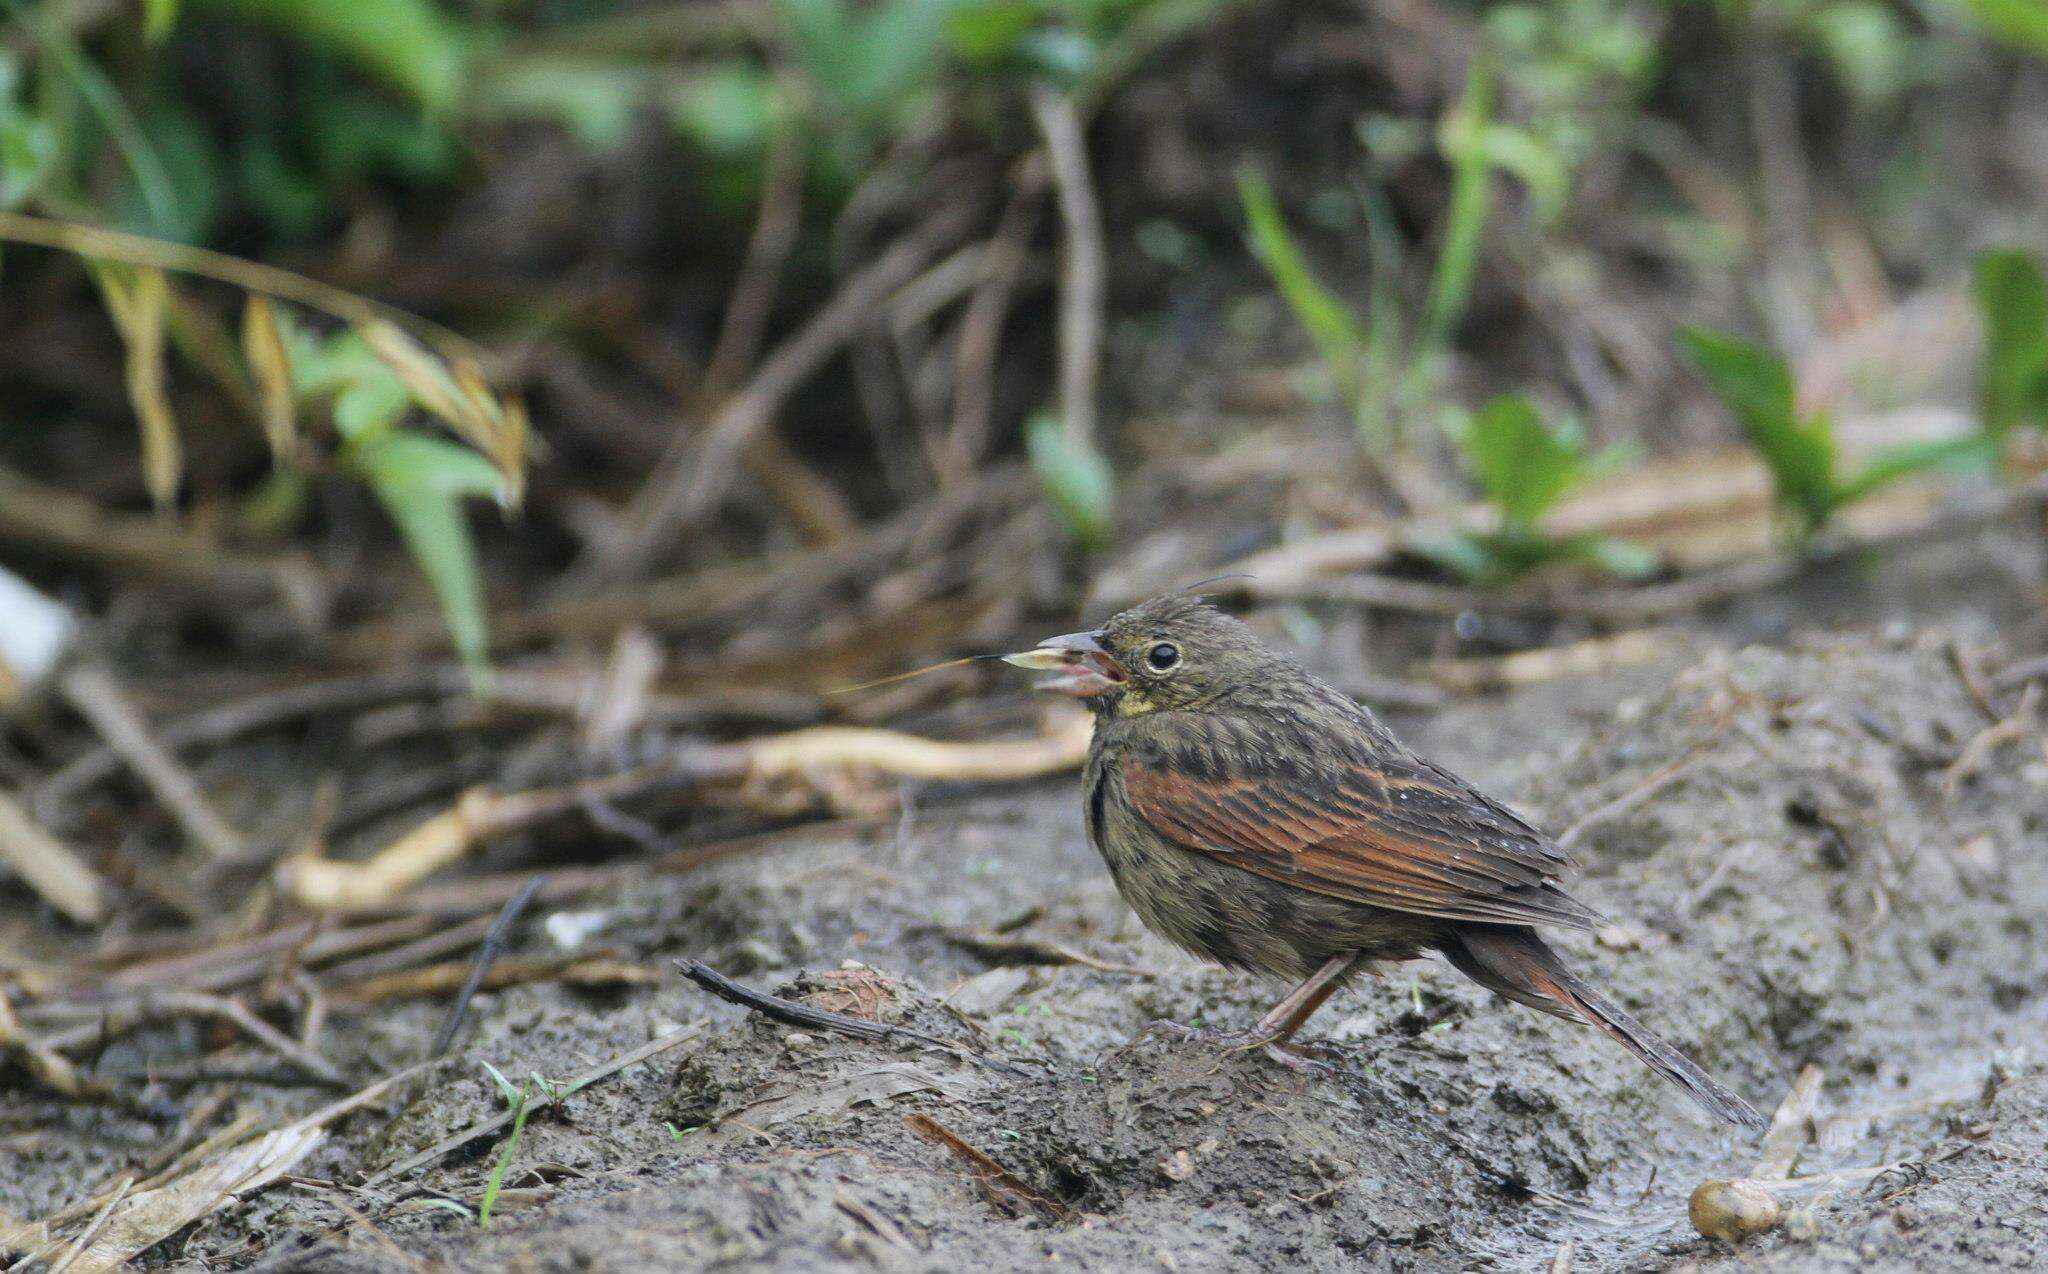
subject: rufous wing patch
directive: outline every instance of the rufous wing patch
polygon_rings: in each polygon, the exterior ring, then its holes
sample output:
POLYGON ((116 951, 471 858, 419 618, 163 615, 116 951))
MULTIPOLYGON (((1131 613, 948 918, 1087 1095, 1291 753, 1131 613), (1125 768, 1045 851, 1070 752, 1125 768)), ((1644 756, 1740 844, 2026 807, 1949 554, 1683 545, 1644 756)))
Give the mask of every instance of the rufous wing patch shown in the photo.
POLYGON ((1445 786, 1435 771, 1390 772, 1359 764, 1315 775, 1267 773, 1199 777, 1132 757, 1121 768, 1131 806, 1163 837, 1188 850, 1206 853, 1262 876, 1373 906, 1452 919, 1514 924, 1556 924, 1591 929, 1596 917, 1557 889, 1554 875, 1565 859, 1545 838, 1462 784, 1445 786))

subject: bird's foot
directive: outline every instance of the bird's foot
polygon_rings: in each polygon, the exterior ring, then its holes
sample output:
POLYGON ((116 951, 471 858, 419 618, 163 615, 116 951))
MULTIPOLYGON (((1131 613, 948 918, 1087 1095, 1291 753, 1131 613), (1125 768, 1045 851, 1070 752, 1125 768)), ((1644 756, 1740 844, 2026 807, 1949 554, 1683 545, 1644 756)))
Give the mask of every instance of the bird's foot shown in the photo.
POLYGON ((1229 1053, 1261 1049, 1269 1058, 1296 1073, 1325 1074, 1334 1069, 1331 1065, 1314 1057, 1310 1047, 1281 1040, 1278 1032, 1259 1028, 1231 1031, 1192 1027, 1166 1020, 1150 1022, 1133 1040, 1133 1044, 1166 1036, 1182 1042, 1201 1043, 1229 1053))

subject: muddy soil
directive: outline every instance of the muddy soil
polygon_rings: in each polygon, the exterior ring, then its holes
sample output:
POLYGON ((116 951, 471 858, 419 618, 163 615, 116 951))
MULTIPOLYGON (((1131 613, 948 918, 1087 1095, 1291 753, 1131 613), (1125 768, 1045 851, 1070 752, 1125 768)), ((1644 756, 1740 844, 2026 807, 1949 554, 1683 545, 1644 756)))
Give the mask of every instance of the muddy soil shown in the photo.
MULTIPOLYGON (((159 1251, 156 1259, 285 1269, 1100 1269, 1540 1269, 1569 1244, 1573 1269, 2034 1269, 2048 1266, 2048 920, 2048 763, 2037 731, 1990 750, 1968 746, 1990 723, 1949 650, 2012 629, 2014 602, 1940 626, 1895 621, 1753 645, 1682 635, 1664 663, 1455 706, 1399 724, 1414 742, 1555 829, 1581 824, 1579 896, 1614 920, 1599 936, 1558 938, 1581 971, 1768 1112, 1807 1064, 1827 1075, 1782 1228, 1735 1251, 1695 1236, 1685 1198, 1701 1180, 1750 1172, 1756 1142, 1717 1126, 1601 1036, 1498 1001, 1434 961, 1392 967, 1334 1001, 1312 1027, 1329 1070, 1311 1076, 1142 1031, 1153 1020, 1241 1026, 1279 989, 1193 962, 1140 929, 1086 845, 1072 779, 995 792, 923 791, 896 825, 861 831, 800 830, 706 870, 647 879, 575 908, 585 941, 657 967, 692 956, 762 989, 895 1021, 962 1044, 966 1052, 867 1043, 779 1026, 709 997, 679 977, 622 993, 530 986, 481 997, 458 1059, 383 1107, 348 1119, 299 1174, 159 1251), (447 1206, 477 1201, 500 1142, 490 1138, 368 1192, 340 1188, 501 1108, 483 1061, 511 1076, 567 1076, 683 1026, 689 1042, 577 1094, 528 1125, 488 1230, 447 1206), (997 1181, 905 1122, 932 1119, 1008 1171, 997 1181)), ((13 1096, 6 1117, 44 1121, 0 1182, 0 1210, 38 1216, 146 1156, 157 1133, 140 1123, 13 1096)), ((445 1006, 421 1001, 330 1026, 329 1055, 363 1077, 421 1056, 445 1006)), ((248 1108, 276 1116, 312 1108, 324 1095, 251 1087, 248 1108)), ((1874 618, 1867 589, 1831 612, 1824 593, 1805 600, 1841 622, 1874 618)), ((521 926, 516 951, 552 950, 546 911, 521 926)), ((1759 603, 1720 630, 1769 633, 1775 603, 1759 603)))

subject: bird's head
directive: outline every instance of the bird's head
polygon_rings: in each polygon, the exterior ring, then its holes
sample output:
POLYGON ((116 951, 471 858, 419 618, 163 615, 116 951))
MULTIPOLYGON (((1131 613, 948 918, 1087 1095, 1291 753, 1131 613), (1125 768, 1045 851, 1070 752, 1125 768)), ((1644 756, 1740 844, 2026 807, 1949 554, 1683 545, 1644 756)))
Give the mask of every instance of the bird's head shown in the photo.
POLYGON ((1193 596, 1172 594, 1150 600, 1115 616, 1095 630, 1048 638, 1031 650, 1003 657, 1008 663, 1053 674, 1038 684, 1040 689, 1085 699, 1099 715, 1115 718, 1136 716, 1156 711, 1197 709, 1268 680, 1273 669, 1293 665, 1264 646, 1248 626, 1193 596))

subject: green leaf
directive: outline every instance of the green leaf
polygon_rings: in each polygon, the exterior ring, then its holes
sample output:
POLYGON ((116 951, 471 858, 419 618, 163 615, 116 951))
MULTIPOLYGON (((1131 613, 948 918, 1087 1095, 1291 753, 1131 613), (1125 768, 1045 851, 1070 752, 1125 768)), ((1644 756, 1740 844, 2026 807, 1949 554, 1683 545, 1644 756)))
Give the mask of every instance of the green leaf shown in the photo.
MULTIPOLYGON (((18 207, 37 192, 54 170, 58 154, 58 134, 43 118, 14 103, 0 84, 0 211, 18 207)), ((0 50, 0 60, 7 56, 0 50)))
POLYGON ((586 150, 598 153, 615 151, 627 139, 635 111, 650 97, 652 77, 645 68, 599 60, 549 56, 531 56, 495 64, 485 76, 474 100, 490 115, 507 118, 534 118, 556 123, 568 130, 586 150))
POLYGON ((1797 416, 1795 389, 1790 369, 1783 359, 1752 343, 1701 328, 1686 328, 1680 337, 1693 361, 1737 419, 1771 471, 1779 501, 1799 517, 1804 533, 1823 526, 1836 504, 1833 475, 1835 460, 1831 428, 1823 415, 1803 427, 1797 416))
POLYGON ((877 130, 884 129, 937 82, 940 51, 948 36, 950 14, 960 0, 893 0, 863 7, 846 0, 778 0, 777 7, 789 32, 796 58, 832 112, 827 118, 863 146, 877 130))
POLYGON ((964 60, 989 66, 1014 57, 1021 39, 1039 22, 1043 12, 1040 6, 1027 0, 987 0, 955 9, 949 17, 947 27, 952 49, 964 60))
POLYGON ((1494 398, 1483 407, 1465 431, 1461 443, 1485 491, 1510 526, 1530 528, 1557 499, 1580 480, 1583 464, 1583 448, 1546 426, 1535 406, 1522 395, 1510 394, 1494 398))
POLYGON ((1882 487, 1915 474, 1937 470, 1952 472, 1984 470, 1995 464, 1998 452, 1996 439, 1979 434, 1971 437, 1904 443, 1878 451, 1854 477, 1836 488, 1833 499, 1837 506, 1859 499, 1882 487))
POLYGON ((126 226, 147 227, 157 236, 188 243, 205 242, 229 191, 220 147, 203 121, 173 100, 158 104, 137 124, 171 196, 166 210, 156 211, 148 185, 132 175, 115 190, 110 201, 117 221, 126 226))
POLYGON ((1565 542, 1566 550, 1573 556, 1590 562, 1620 578, 1632 580, 1645 578, 1656 573, 1660 565, 1659 555, 1644 546, 1612 537, 1589 534, 1572 537, 1565 542))
POLYGON ((159 43, 167 37, 175 26, 179 10, 179 0, 144 0, 144 31, 146 40, 152 44, 159 43))
POLYGON ((2048 5, 2039 0, 1946 0, 1950 6, 1964 10, 2000 39, 2013 47, 2048 57, 2048 5))
POLYGON ((504 481, 495 467, 472 449, 438 438, 406 430, 374 434, 349 449, 350 466, 370 487, 391 518, 436 595, 456 651, 478 683, 488 676, 488 634, 476 548, 461 505, 464 497, 498 498, 504 481))
POLYGON ((1360 379, 1367 341, 1365 330, 1353 314, 1315 278, 1290 233, 1276 199, 1260 170, 1248 163, 1238 169, 1237 182, 1251 249, 1270 275, 1295 316, 1315 344, 1334 383, 1347 400, 1356 400, 1360 391, 1360 379))
POLYGON ((1910 85, 1910 60, 1913 50, 1912 39, 1887 5, 1876 0, 1835 0, 1810 12, 1803 20, 1812 41, 1831 65, 1837 79, 1865 106, 1875 106, 1887 102, 1910 85))
POLYGON ((1048 502, 1085 549, 1101 550, 1110 543, 1114 527, 1115 482, 1112 470, 1099 452, 1074 446, 1068 439, 1059 419, 1051 414, 1038 415, 1026 427, 1027 450, 1048 502))
POLYGON ((1974 261, 1974 291, 1986 327, 1987 347, 1979 402, 1983 428, 1997 438, 2019 424, 2048 425, 2048 284, 2033 259, 2021 250, 1981 252, 1974 261))
POLYGON ((294 0, 192 0, 199 6, 262 21, 307 44, 332 52, 407 93, 435 114, 449 113, 462 101, 475 37, 431 0, 294 0))
POLYGON ((1497 587, 1547 567, 1572 564, 1593 566, 1622 579, 1640 579, 1655 573, 1661 564, 1656 554, 1635 543, 1590 533, 1558 539, 1523 527, 1493 532, 1459 532, 1411 540, 1406 547, 1471 584, 1482 587, 1497 587))
POLYGON ((395 427, 404 415, 410 403, 408 392, 395 376, 367 376, 349 383, 336 397, 333 412, 337 433, 346 441, 360 441, 395 427))
POLYGON ((667 96, 668 113, 675 127, 710 154, 730 158, 748 157, 764 152, 783 109, 780 96, 768 74, 758 68, 742 64, 719 65, 676 86, 667 96))

